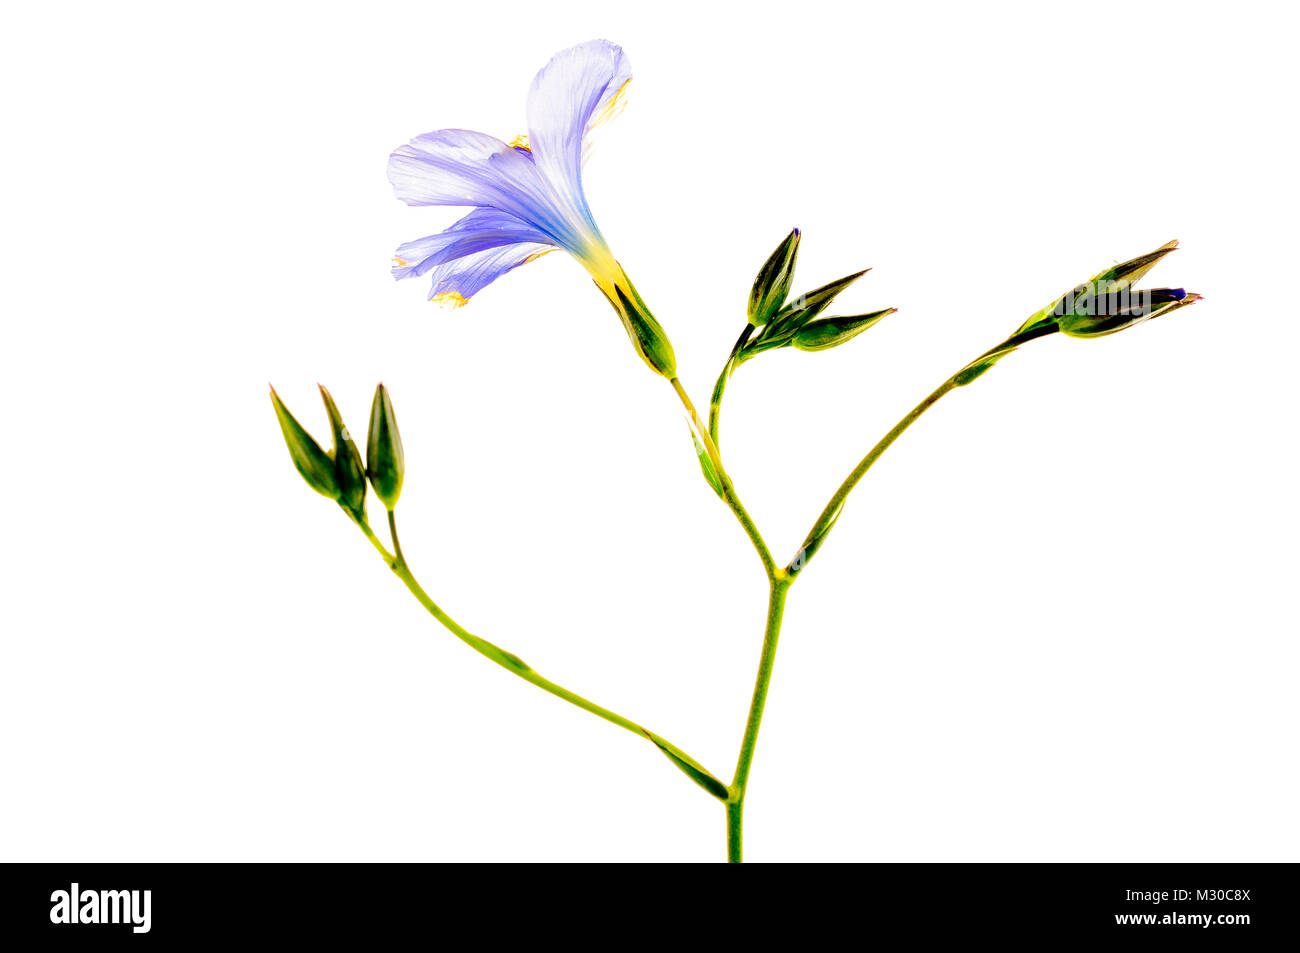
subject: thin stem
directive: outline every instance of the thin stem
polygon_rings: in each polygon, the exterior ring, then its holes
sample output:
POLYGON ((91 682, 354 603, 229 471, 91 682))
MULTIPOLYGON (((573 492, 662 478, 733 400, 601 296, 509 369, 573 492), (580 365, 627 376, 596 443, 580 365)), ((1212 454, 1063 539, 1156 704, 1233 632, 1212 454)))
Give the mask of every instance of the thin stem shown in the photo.
POLYGON ((390 534, 394 549, 395 561, 401 563, 406 563, 401 548, 396 526, 394 509, 387 509, 387 517, 390 534))
POLYGON ((735 368, 739 356, 755 329, 753 325, 747 323, 731 352, 715 384, 710 403, 709 426, 709 433, 715 445, 720 447, 719 431, 721 406, 727 384, 735 368))
POLYGON ((388 510, 388 520, 394 551, 391 555, 364 521, 349 513, 352 518, 395 574, 428 612, 455 636, 480 654, 528 682, 555 696, 652 742, 682 770, 708 790, 710 781, 718 790, 724 786, 683 751, 642 726, 571 691, 540 675, 517 656, 469 632, 442 610, 416 580, 404 558, 397 533, 394 511, 388 510), (701 780, 697 773, 702 773, 706 780, 701 780))
POLYGON ((778 571, 778 576, 771 581, 766 626, 755 684, 734 777, 729 789, 730 796, 727 802, 727 837, 729 862, 737 863, 742 861, 742 832, 744 799, 774 665, 783 618, 786 597, 793 580, 782 571, 778 571))
POLYGON ((381 555, 391 569, 395 562, 395 558, 383 545, 372 531, 368 523, 349 512, 348 514, 375 548, 381 555))
POLYGON ((801 547, 787 569, 792 576, 802 570, 822 544, 836 522, 849 494, 881 455, 919 418, 949 392, 976 379, 983 372, 975 366, 989 357, 996 361, 1028 341, 1055 332, 1055 325, 1019 333, 985 352, 945 381, 925 398, 889 431, 866 455, 843 482, 828 502, 807 535, 801 547), (971 375, 972 368, 979 371, 971 375))
POLYGON ((830 532, 849 494, 874 463, 904 431, 947 393, 959 385, 951 377, 923 400, 876 444, 859 463, 840 486, 825 507, 805 539, 789 570, 793 574, 803 569, 830 532))
POLYGON ((706 450, 722 488, 722 497, 742 526, 756 551, 770 581, 780 572, 764 539, 740 500, 733 484, 723 465, 716 444, 703 424, 694 406, 679 379, 674 378, 669 381, 688 414, 693 429, 706 450))

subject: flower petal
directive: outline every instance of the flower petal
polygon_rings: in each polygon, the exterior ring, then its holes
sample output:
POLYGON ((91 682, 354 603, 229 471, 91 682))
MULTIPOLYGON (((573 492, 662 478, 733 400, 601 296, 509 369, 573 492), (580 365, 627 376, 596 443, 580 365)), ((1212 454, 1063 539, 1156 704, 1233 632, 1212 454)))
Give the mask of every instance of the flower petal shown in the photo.
POLYGON ((553 240, 542 231, 510 214, 494 208, 477 208, 442 232, 403 244, 397 249, 392 270, 393 277, 400 279, 420 276, 437 266, 464 256, 506 245, 521 243, 553 244, 553 240))
POLYGON ((620 93, 631 79, 630 62, 620 47, 605 40, 592 40, 556 54, 535 78, 528 96, 527 111, 530 144, 536 163, 568 205, 580 214, 593 233, 598 234, 582 189, 581 174, 584 140, 588 131, 613 109, 620 93))
POLYGON ((420 135, 391 153, 387 175, 398 198, 410 205, 433 205, 493 207, 534 225, 560 243, 573 241, 573 228, 568 218, 557 207, 553 191, 527 150, 513 148, 495 137, 467 130, 445 129, 420 135))
POLYGON ((535 243, 519 243, 464 256, 437 266, 433 269, 430 299, 454 306, 463 305, 476 293, 505 273, 552 250, 554 245, 535 243))

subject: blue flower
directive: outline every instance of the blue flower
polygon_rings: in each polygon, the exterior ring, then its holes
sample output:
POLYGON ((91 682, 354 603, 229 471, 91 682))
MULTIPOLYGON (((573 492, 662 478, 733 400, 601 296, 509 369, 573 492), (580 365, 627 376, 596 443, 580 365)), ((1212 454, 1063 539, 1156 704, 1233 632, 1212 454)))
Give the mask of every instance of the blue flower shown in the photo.
POLYGON ((567 251, 583 265, 614 308, 639 355, 653 371, 672 381, 677 373, 671 344, 616 260, 595 223, 582 186, 581 171, 590 131, 618 110, 622 94, 631 78, 629 63, 620 46, 596 39, 558 53, 535 77, 527 99, 528 135, 508 144, 487 134, 457 129, 438 130, 417 137, 391 154, 387 173, 398 198, 411 205, 470 206, 472 211, 443 232, 404 244, 397 251, 393 273, 398 279, 431 274, 430 298, 458 307, 501 275, 558 247, 567 251))
POLYGON ((568 251, 584 266, 611 300, 618 301, 617 287, 627 280, 596 225, 582 188, 581 169, 589 132, 618 109, 620 98, 631 78, 629 62, 621 48, 604 40, 592 40, 557 54, 535 77, 527 99, 528 135, 509 143, 482 133, 451 128, 420 135, 392 153, 387 171, 398 198, 411 205, 473 206, 474 210, 441 233, 403 244, 397 250, 393 274, 398 279, 431 274, 430 298, 458 307, 501 275, 558 247, 568 251))

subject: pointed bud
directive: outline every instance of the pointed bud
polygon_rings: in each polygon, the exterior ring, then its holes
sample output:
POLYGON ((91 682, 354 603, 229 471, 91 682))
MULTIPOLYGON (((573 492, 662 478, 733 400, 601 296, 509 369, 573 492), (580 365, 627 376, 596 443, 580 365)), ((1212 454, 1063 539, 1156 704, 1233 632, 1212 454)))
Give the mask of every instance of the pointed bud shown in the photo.
POLYGON ((801 237, 800 229, 795 228, 779 245, 762 267, 752 287, 748 305, 748 319, 750 324, 757 327, 765 324, 783 307, 791 286, 801 237))
POLYGON ((1060 330, 1068 336, 1082 338, 1106 336, 1190 305, 1203 297, 1180 289, 1151 289, 1138 292, 1123 292, 1094 299, 1089 310, 1064 316, 1059 321, 1060 330), (1118 299, 1119 307, 1113 306, 1118 299))
POLYGON ((334 462, 311 435, 300 425, 280 399, 272 387, 270 393, 274 409, 293 462, 298 471, 312 488, 321 494, 337 501, 341 496, 335 473, 334 462))
POLYGON ((1153 251, 1117 265, 1098 274, 1092 280, 1095 294, 1108 294, 1122 287, 1130 287, 1144 276, 1161 260, 1178 247, 1178 240, 1172 240, 1153 251))
MULTIPOLYGON (((865 269, 790 300, 760 332, 744 346, 739 355, 739 363, 746 361, 765 351, 785 347, 793 343, 795 335, 829 306, 836 296, 869 270, 865 269)), ((831 334, 827 325, 821 333, 831 334)), ((813 333, 808 340, 814 340, 819 334, 813 333)), ((852 319, 826 319, 840 321, 852 319)))
POLYGON ((811 292, 801 295, 789 302, 789 316, 781 319, 782 328, 801 327, 824 311, 832 302, 836 296, 852 284, 871 269, 865 269, 829 283, 811 292))
MULTIPOLYGON (((1103 271, 1030 317, 1017 332, 1017 336, 1027 332, 1050 333, 1078 323, 1072 319, 1083 318, 1082 324, 1087 325, 1090 318, 1100 313, 1095 301, 1126 295, 1136 295, 1130 290, 1133 284, 1142 278, 1161 260, 1178 247, 1178 240, 1171 240, 1153 251, 1124 262, 1103 271)), ((1111 317, 1125 306, 1103 305, 1111 317)), ((1075 334, 1071 336, 1091 336, 1075 334)))
POLYGON ((324 386, 318 385, 331 425, 333 440, 333 457, 336 479, 340 492, 339 504, 364 519, 364 505, 366 490, 365 468, 359 451, 351 437, 331 396, 324 386))
POLYGON ((830 317, 809 322, 801 327, 794 335, 791 342, 795 348, 806 351, 817 351, 829 349, 845 342, 879 322, 884 316, 896 312, 896 307, 883 310, 854 316, 830 317))
POLYGON ((366 474, 376 494, 388 510, 393 510, 400 496, 404 475, 404 454, 389 393, 382 383, 377 387, 372 404, 366 455, 366 474))

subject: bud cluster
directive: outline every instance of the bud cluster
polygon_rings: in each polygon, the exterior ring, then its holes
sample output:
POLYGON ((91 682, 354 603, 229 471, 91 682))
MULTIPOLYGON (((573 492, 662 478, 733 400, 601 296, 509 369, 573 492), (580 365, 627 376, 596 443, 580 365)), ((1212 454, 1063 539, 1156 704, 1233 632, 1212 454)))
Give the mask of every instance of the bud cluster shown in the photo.
POLYGON ((329 392, 318 384, 331 426, 333 445, 328 452, 304 429, 289 411, 272 387, 270 394, 274 409, 293 463, 310 487, 334 501, 359 523, 366 524, 365 501, 368 483, 386 508, 391 512, 398 502, 404 475, 404 456, 389 393, 382 383, 377 387, 372 404, 365 462, 351 437, 329 392))
POLYGON ((1059 332, 1071 337, 1092 338, 1109 335, 1195 303, 1201 296, 1181 288, 1162 288, 1135 290, 1134 285, 1162 259, 1178 247, 1176 239, 1153 251, 1116 265, 1098 274, 1031 316, 1010 338, 973 361, 954 376, 953 381, 958 386, 969 384, 1018 347, 1036 338, 1059 332))
POLYGON ((1068 336, 1084 338, 1105 336, 1184 307, 1201 300, 1201 296, 1179 288, 1135 289, 1135 284, 1161 260, 1179 247, 1176 240, 1145 254, 1106 269, 1035 314, 1020 327, 1016 334, 1062 332, 1068 336))
POLYGON ((852 274, 807 293, 789 298, 801 236, 800 230, 796 228, 786 237, 761 268, 751 290, 748 309, 749 332, 736 353, 736 363, 741 363, 765 351, 790 346, 806 351, 826 350, 848 341, 898 309, 890 308, 856 315, 820 317, 837 295, 863 275, 866 270, 852 274))

